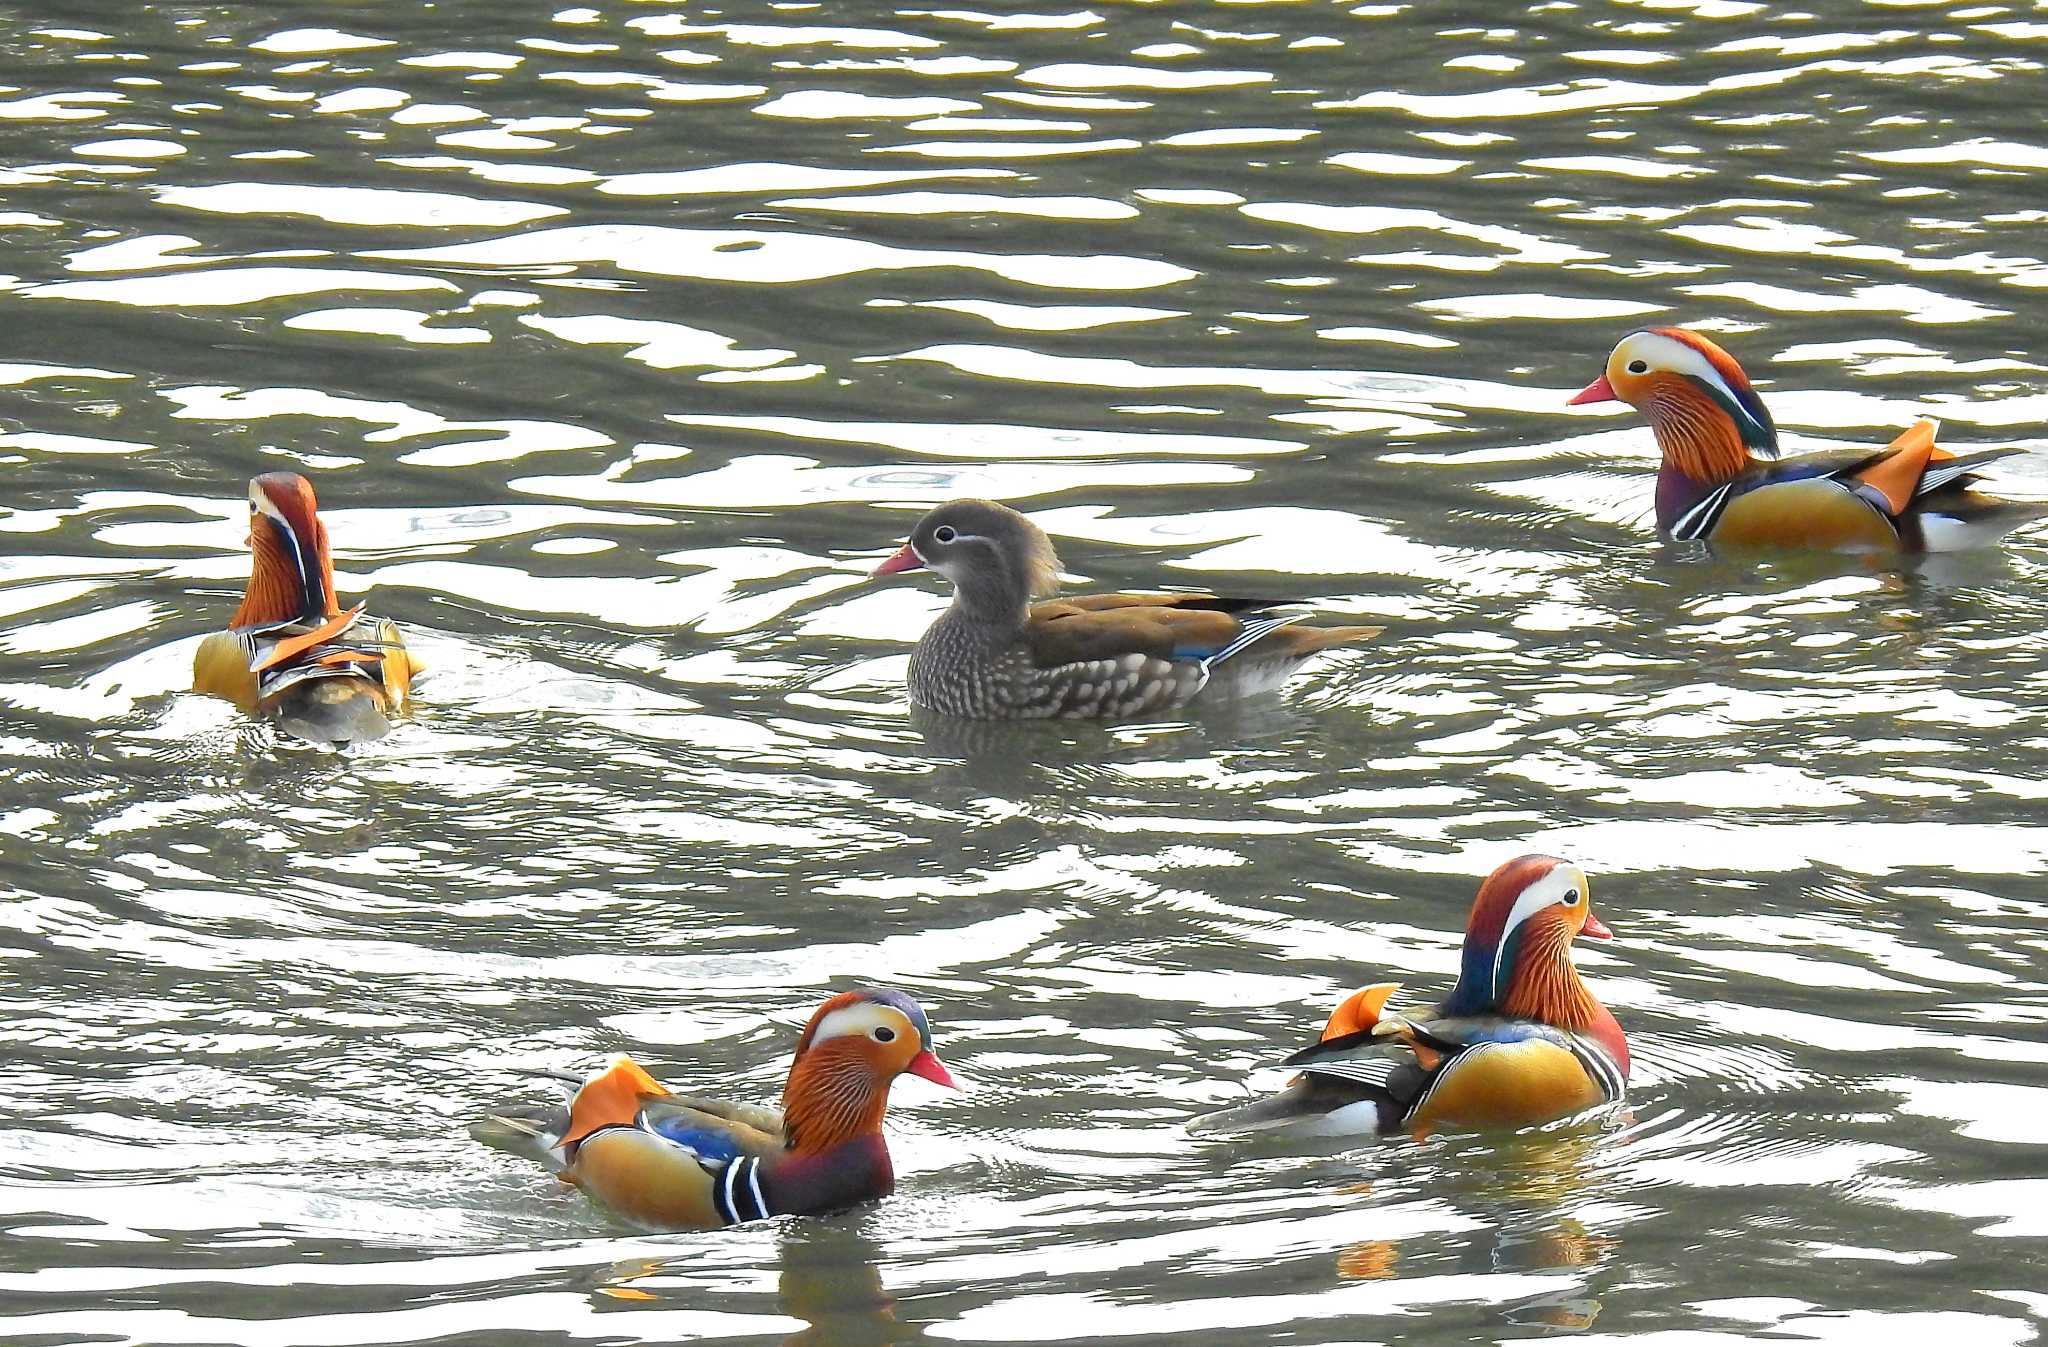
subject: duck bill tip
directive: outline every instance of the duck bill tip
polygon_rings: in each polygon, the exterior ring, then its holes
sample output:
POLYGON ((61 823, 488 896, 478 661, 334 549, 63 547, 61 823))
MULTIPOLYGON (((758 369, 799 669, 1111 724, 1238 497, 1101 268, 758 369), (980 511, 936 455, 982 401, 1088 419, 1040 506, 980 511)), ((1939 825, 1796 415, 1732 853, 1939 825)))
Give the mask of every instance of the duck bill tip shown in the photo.
POLYGON ((920 1077, 940 1086, 958 1090, 960 1086, 948 1069, 930 1049, 920 1051, 905 1068, 906 1072, 920 1077))
POLYGON ((873 570, 872 577, 879 578, 921 568, 926 564, 912 546, 907 543, 873 570))
POLYGON ((1581 405, 1621 400, 1604 374, 1567 400, 1566 406, 1581 405))
POLYGON ((1589 912, 1580 933, 1583 937, 1600 940, 1610 940, 1615 938, 1612 929, 1589 912))

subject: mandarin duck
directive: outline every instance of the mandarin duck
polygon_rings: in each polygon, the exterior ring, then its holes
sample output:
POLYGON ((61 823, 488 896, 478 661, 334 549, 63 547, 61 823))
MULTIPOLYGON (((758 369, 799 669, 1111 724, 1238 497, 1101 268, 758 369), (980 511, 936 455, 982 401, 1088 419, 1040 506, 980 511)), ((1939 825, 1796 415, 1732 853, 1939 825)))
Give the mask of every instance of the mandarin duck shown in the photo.
POLYGON ((492 1114, 471 1129, 478 1141, 537 1160, 610 1209, 644 1227, 670 1229, 713 1228, 780 1215, 816 1215, 887 1196, 894 1189, 894 1173, 882 1129, 890 1085, 905 1072, 953 1089, 953 1077, 932 1050, 929 1023, 915 999, 893 988, 863 988, 833 996, 816 1010, 798 1041, 779 1110, 674 1094, 625 1055, 577 1087, 566 1105, 544 1114, 492 1114))
POLYGON ((1556 857, 1526 854, 1499 867, 1483 882, 1469 914, 1458 982, 1443 1002, 1417 1014, 1402 1014, 1385 1007, 1398 984, 1377 984, 1354 993, 1339 1005, 1316 1042, 1284 1060, 1302 1072, 1275 1096, 1194 1119, 1190 1129, 1205 1132, 1288 1126, 1311 1134, 1426 1132, 1436 1127, 1509 1128, 1548 1122, 1621 1100, 1629 1070, 1628 1044, 1616 1020, 1579 978, 1569 955, 1574 937, 1611 938, 1611 932, 1590 912, 1588 879, 1577 866, 1556 857))
POLYGON ((874 570, 877 577, 928 567, 953 583, 955 599, 915 645, 907 674, 912 702, 947 715, 976 720, 1114 719, 1179 709, 1201 693, 1213 698, 1247 695, 1279 685, 1311 656, 1332 646, 1368 640, 1383 629, 1370 626, 1298 627, 1303 615, 1275 612, 1280 601, 1221 597, 1204 593, 1108 593, 1037 602, 1054 594, 1061 565, 1046 535, 1022 514, 992 501, 966 499, 939 506, 921 520, 904 546, 874 570))
POLYGON ((2025 451, 2010 447, 1958 455, 1935 446, 1936 422, 1923 417, 1884 448, 1821 452, 1780 461, 1775 423, 1739 365, 1722 347, 1694 331, 1672 327, 1634 331, 1613 349, 1604 374, 1570 399, 1568 406, 1622 400, 1647 417, 1663 456, 1655 495, 1658 532, 1667 539, 1867 551, 1940 552, 1987 544, 2048 512, 2048 506, 2002 500, 1969 491, 1980 467, 2025 451))
POLYGON ((294 472, 271 472, 250 481, 252 572, 245 594, 227 629, 204 638, 194 656, 194 690, 231 700, 248 713, 271 719, 289 736, 338 746, 382 737, 390 729, 390 718, 406 709, 415 668, 392 621, 365 617, 362 605, 344 612, 337 602, 329 544, 310 483, 294 472))

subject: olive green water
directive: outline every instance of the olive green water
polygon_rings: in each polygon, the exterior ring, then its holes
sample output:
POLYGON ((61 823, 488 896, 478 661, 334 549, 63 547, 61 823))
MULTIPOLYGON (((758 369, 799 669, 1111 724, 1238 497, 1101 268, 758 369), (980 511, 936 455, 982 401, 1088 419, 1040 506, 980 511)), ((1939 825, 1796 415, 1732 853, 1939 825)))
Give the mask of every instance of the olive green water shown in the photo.
MULTIPOLYGON (((0 981, 9 1121, 0 1137, 0 1337, 23 1344, 1124 1343, 1463 1343, 1572 1333, 1611 1342, 2031 1342, 2048 1310, 2047 535, 1936 566, 1704 556, 1649 540, 1651 440, 1631 414, 1561 408, 1638 322, 1705 323, 1744 358, 1794 447, 1878 441, 1928 411, 1958 448, 2044 440, 2048 13, 2002 4, 1110 4, 1081 8, 507 4, 15 5, 0 22, 0 981), (1191 1139, 1181 1121, 1258 1087, 1343 990, 1391 976, 1440 993, 1477 877, 1527 848, 1580 859, 1620 940, 1579 956, 1636 1047, 1630 1111, 1610 1133, 1289 1145, 1191 1139), (797 1027, 823 994, 868 979, 912 990, 969 1092, 895 1091, 896 1198, 846 1215, 679 1237, 634 1234, 463 1133, 485 1103, 627 1048, 693 1087, 772 1097, 797 1027), (1033 512, 1088 582, 1292 592, 1389 634, 1241 711, 1124 727, 965 731, 908 718, 899 685, 908 646, 943 600, 930 579, 864 579, 928 504, 970 493, 1033 512), (316 480, 348 592, 406 626, 429 669, 417 723, 346 758, 288 747, 184 687, 193 641, 226 620, 244 575, 244 479, 283 466, 316 480)), ((2048 494, 2048 453, 2001 474, 2015 494, 2048 494)))

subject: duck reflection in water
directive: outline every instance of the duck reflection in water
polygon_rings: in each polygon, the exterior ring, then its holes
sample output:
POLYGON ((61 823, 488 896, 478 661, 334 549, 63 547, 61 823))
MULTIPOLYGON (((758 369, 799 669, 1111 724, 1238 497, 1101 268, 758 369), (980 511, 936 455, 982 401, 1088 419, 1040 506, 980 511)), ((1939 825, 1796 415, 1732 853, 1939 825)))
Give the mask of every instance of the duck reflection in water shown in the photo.
MULTIPOLYGON (((1468 1174, 1474 1196, 1484 1190, 1494 1219, 1487 1259, 1491 1272, 1518 1272, 1598 1268, 1620 1248, 1619 1237, 1589 1229, 1575 1209, 1592 1184, 1606 1132, 1544 1130, 1494 1140, 1483 1155, 1475 1148, 1468 1174)), ((1591 1326, 1601 1307, 1599 1300, 1586 1295, 1547 1294, 1504 1307, 1504 1315, 1512 1322, 1576 1331, 1591 1326)), ((1373 1238, 1345 1246, 1335 1257, 1335 1271, 1343 1280, 1382 1280, 1402 1276, 1400 1241, 1373 1238)), ((1347 1193, 1370 1197, 1375 1186, 1367 1181, 1344 1188, 1347 1193)), ((1432 1261, 1442 1258, 1442 1241, 1432 1238, 1427 1245, 1432 1261)))
POLYGON ((924 1341, 924 1326, 899 1320, 896 1300, 885 1287, 880 1271, 884 1250, 858 1227, 855 1219, 836 1221, 807 1221, 794 1224, 782 1243, 778 1295, 782 1312, 809 1325, 784 1340, 789 1347, 875 1347, 924 1341))
MULTIPOLYGON (((852 1214, 835 1218, 800 1218, 787 1221, 778 1233, 776 1307, 781 1315, 806 1325, 783 1340, 788 1347, 892 1347, 924 1341, 924 1325, 902 1321, 880 1272, 885 1250, 863 1230, 866 1215, 852 1214)), ((601 1296, 642 1305, 685 1301, 701 1309, 706 1295, 701 1256, 688 1254, 671 1259, 637 1258, 612 1265, 597 1291, 601 1296)))

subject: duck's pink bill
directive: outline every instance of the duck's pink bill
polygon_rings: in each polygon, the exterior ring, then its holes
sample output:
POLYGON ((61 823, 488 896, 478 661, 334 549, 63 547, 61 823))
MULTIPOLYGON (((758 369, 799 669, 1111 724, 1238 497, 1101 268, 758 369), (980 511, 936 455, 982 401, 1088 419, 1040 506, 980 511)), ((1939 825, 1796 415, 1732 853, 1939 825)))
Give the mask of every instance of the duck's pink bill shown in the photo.
POLYGON ((908 1073, 916 1075, 943 1087, 957 1089, 958 1085, 944 1064, 928 1049, 920 1051, 905 1068, 908 1073))
POLYGON ((1597 917, 1588 913, 1580 934, 1589 938, 1606 940, 1615 938, 1611 929, 1597 917))
POLYGON ((871 574, 875 577, 881 577, 919 568, 925 565, 923 561, 909 544, 905 544, 902 548, 878 566, 871 574))
POLYGON ((1577 405, 1620 400, 1606 376, 1603 375, 1578 393, 1569 399, 1566 405, 1577 405))

